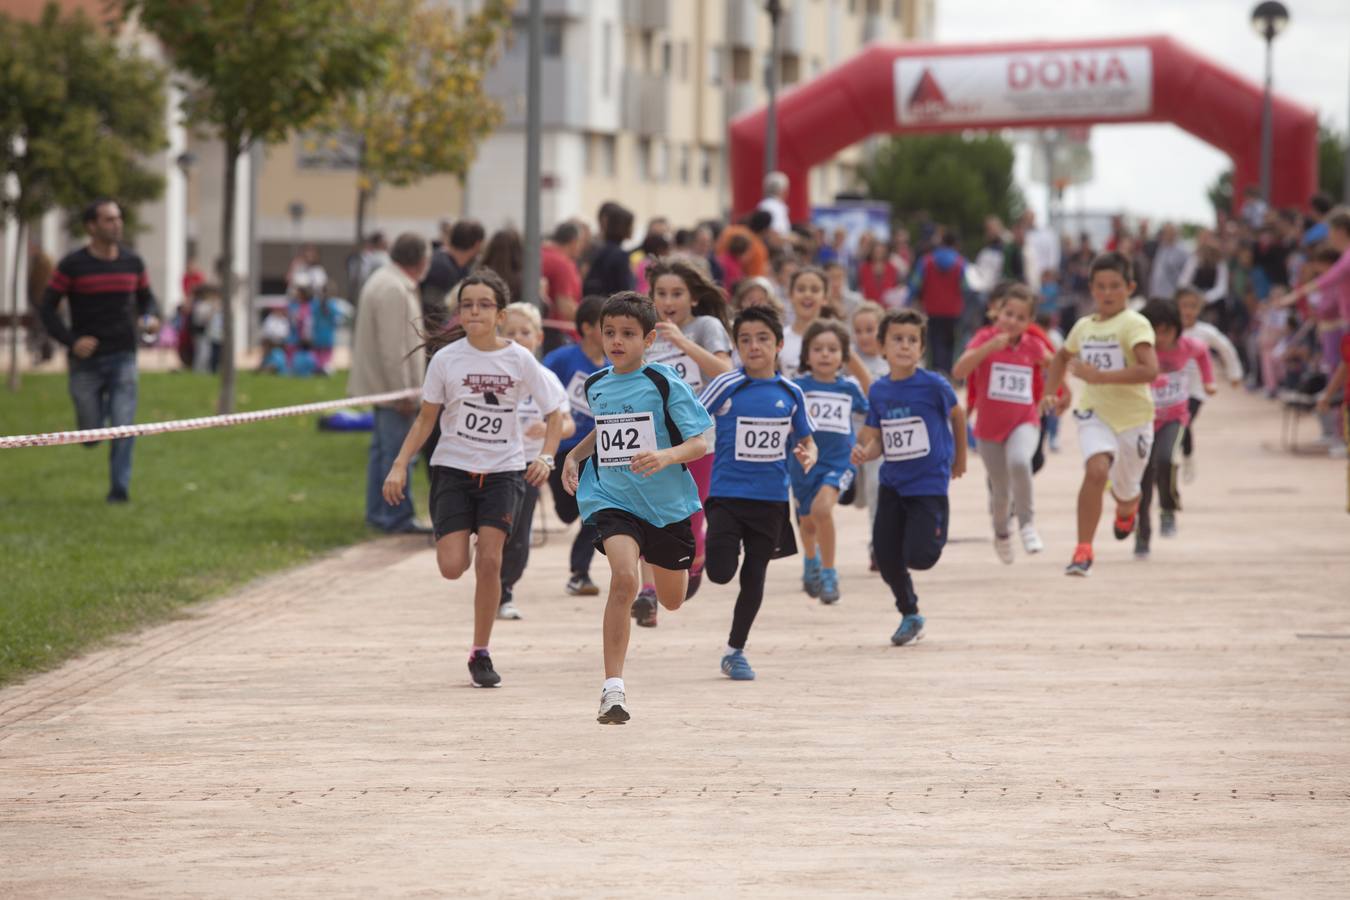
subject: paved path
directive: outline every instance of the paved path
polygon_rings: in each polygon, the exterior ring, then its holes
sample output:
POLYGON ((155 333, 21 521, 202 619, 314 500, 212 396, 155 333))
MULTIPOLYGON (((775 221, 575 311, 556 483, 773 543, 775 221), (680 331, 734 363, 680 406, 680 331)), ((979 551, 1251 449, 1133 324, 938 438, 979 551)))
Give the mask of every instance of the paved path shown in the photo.
POLYGON ((494 646, 506 686, 495 692, 468 689, 463 664, 470 612, 465 586, 440 583, 426 546, 402 540, 371 543, 265 582, 0 694, 0 896, 460 896, 889 895, 948 897, 1350 897, 1350 516, 1345 515, 1345 463, 1278 454, 1278 415, 1263 401, 1226 394, 1202 418, 1200 481, 1188 488, 1180 538, 1156 542, 1153 561, 1133 562, 1124 545, 1103 544, 1091 580, 1065 579, 1078 465, 1072 438, 1037 480, 1046 555, 1001 567, 988 544, 980 466, 955 486, 953 540, 937 570, 918 579, 930 633, 918 647, 895 650, 886 641, 897 620, 880 580, 866 572, 864 515, 843 512, 843 603, 826 609, 798 592, 795 560, 772 565, 768 599, 749 648, 759 681, 731 684, 716 672, 733 593, 714 586, 634 640, 627 680, 636 719, 622 729, 593 722, 601 673, 598 600, 562 597, 566 541, 558 534, 538 553, 520 592, 527 620, 500 624, 494 646))

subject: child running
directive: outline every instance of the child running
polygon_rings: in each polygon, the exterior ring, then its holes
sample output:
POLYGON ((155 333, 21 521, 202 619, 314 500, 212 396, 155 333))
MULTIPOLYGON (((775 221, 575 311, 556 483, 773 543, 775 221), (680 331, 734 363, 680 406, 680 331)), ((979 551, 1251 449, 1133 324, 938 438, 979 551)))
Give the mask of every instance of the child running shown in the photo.
POLYGON ((1049 411, 1067 371, 1086 382, 1074 414, 1086 467, 1077 502, 1077 543, 1066 575, 1088 576, 1094 560, 1093 543, 1108 483, 1116 502, 1114 535, 1122 541, 1134 531, 1143 475, 1152 449, 1154 409, 1150 385, 1159 373, 1153 330, 1147 319, 1126 306, 1135 289, 1131 262, 1115 251, 1097 255, 1090 267, 1090 289, 1094 305, 1094 314, 1079 319, 1052 361, 1041 408, 1049 411))
MULTIPOLYGON (((605 298, 592 294, 584 298, 576 311, 575 320, 579 343, 559 347, 545 356, 543 363, 565 387, 575 429, 571 437, 565 438, 559 445, 559 464, 550 475, 549 484, 556 513, 564 525, 578 520, 579 512, 575 497, 563 488, 562 466, 571 450, 594 428, 594 421, 585 402, 584 385, 587 378, 606 364, 600 333, 599 320, 605 298)), ((593 527, 583 521, 573 542, 570 554, 570 576, 563 589, 570 595, 594 596, 600 593, 589 574, 595 550, 596 534, 593 527)))
POLYGON ((619 292, 606 301, 600 317, 604 348, 613 365, 592 375, 585 384, 586 402, 595 420, 595 429, 575 446, 565 465, 563 486, 576 495, 583 518, 598 529, 598 549, 607 556, 612 574, 603 623, 605 677, 597 720, 603 724, 622 724, 630 719, 622 674, 631 628, 630 611, 641 586, 641 560, 651 565, 657 601, 668 610, 678 609, 686 597, 688 569, 695 553, 690 517, 700 509, 696 485, 685 467, 708 450, 703 434, 713 422, 688 385, 668 365, 644 363, 643 356, 655 338, 656 312, 651 299, 633 292, 619 292))
POLYGON ((788 469, 800 524, 804 564, 802 589, 828 606, 839 601, 840 595, 836 558, 836 535, 833 513, 841 493, 848 490, 856 474, 850 458, 856 439, 853 415, 867 412, 868 402, 858 384, 840 374, 850 355, 849 333, 841 322, 821 318, 811 325, 803 339, 799 377, 794 380, 805 396, 808 413, 815 429, 818 459, 811 469, 791 460, 788 469))
POLYGON ((902 309, 888 313, 882 320, 879 338, 890 369, 889 375, 871 386, 866 424, 851 455, 857 466, 879 456, 883 458, 873 536, 880 572, 893 593, 902 620, 890 639, 895 646, 904 646, 921 638, 926 620, 919 612, 911 571, 930 569, 938 562, 947 539, 949 519, 949 480, 963 476, 967 462, 966 417, 950 384, 942 376, 919 368, 926 344, 926 318, 918 310, 902 309))
MULTIPOLYGON (((882 352, 878 337, 880 323, 886 312, 881 305, 872 301, 863 301, 855 310, 851 321, 856 352, 851 355, 857 359, 872 381, 886 376, 889 372, 889 366, 882 352)), ((855 485, 856 495, 855 504, 867 507, 869 514, 869 536, 875 523, 880 468, 882 461, 879 457, 857 467, 855 485)), ((874 552, 869 540, 870 571, 877 571, 874 552)), ((865 423, 865 417, 855 417, 855 429, 865 423)))
POLYGON ((805 472, 811 472, 817 456, 804 392, 776 371, 776 358, 782 343, 783 327, 774 310, 752 307, 740 311, 732 328, 743 367, 713 379, 699 399, 715 418, 717 444, 710 496, 706 504, 708 526, 706 571, 713 582, 726 585, 736 573, 740 561, 740 584, 727 643, 721 658, 721 672, 734 680, 754 680, 755 674, 743 652, 763 598, 768 561, 796 553, 788 506, 787 450, 791 444, 793 459, 805 472), (739 560, 743 545, 745 557, 739 560))
MULTIPOLYGON (((647 271, 657 315, 656 338, 648 355, 649 360, 671 366, 696 394, 703 385, 732 368, 727 306, 720 289, 697 267, 682 258, 657 261, 647 271)), ((704 541, 705 523, 701 508, 694 516, 691 524, 696 544, 694 559, 689 574, 689 597, 700 587, 705 557, 704 541)), ((641 627, 654 627, 657 623, 657 605, 653 584, 644 576, 643 589, 633 607, 633 616, 641 627)), ((688 469, 698 487, 700 502, 707 499, 714 458, 706 456, 689 463, 688 469)))
POLYGON ((1160 498, 1160 535, 1165 538, 1176 535, 1176 513, 1182 508, 1176 482, 1178 448, 1189 424, 1189 366, 1197 365, 1207 395, 1215 394, 1214 374, 1207 347, 1198 340, 1183 336, 1183 321, 1175 302, 1152 299, 1141 311, 1154 330, 1160 374, 1151 387, 1155 410, 1152 446, 1148 465, 1143 476, 1134 554, 1143 560, 1149 556, 1151 532, 1150 507, 1155 484, 1160 498))
MULTIPOLYGON (((1215 325, 1199 319, 1206 302, 1204 298, 1195 288, 1183 287, 1177 293, 1175 298, 1181 317, 1184 337, 1198 339, 1219 356, 1231 386, 1236 389, 1241 385, 1244 375, 1242 363, 1234 345, 1215 325)), ((1188 362, 1186 367, 1189 384, 1188 412, 1189 420, 1184 430, 1182 449, 1183 453, 1181 471, 1183 481, 1189 483, 1194 480, 1196 472, 1194 460, 1194 423, 1206 398, 1211 392, 1207 391, 1198 366, 1195 362, 1188 362)))
POLYGON ((452 341, 437 351, 427 367, 421 409, 382 487, 386 502, 396 506, 404 496, 408 467, 439 421, 442 432, 431 457, 430 505, 439 570, 447 580, 459 579, 473 563, 475 571, 474 633, 468 666, 473 685, 494 688, 502 681, 493 666, 488 646, 501 595, 503 547, 516 524, 527 484, 537 487, 547 479, 563 427, 564 394, 527 349, 499 336, 510 292, 497 274, 482 269, 461 281, 458 301, 459 327, 446 336, 452 341), (516 409, 526 397, 532 397, 542 412, 546 426, 541 453, 527 463, 516 409), (470 543, 476 533, 476 549, 470 543))
MULTIPOLYGON (((531 545, 533 517, 540 490, 538 486, 527 483, 515 526, 504 547, 501 574, 502 592, 497 614, 498 619, 518 620, 524 617, 514 602, 513 588, 523 574, 528 563, 531 545)), ((537 307, 531 303, 515 302, 506 306, 502 335, 534 354, 544 339, 541 315, 537 307)), ((533 459, 542 453, 547 427, 542 411, 534 397, 529 395, 516 406, 526 460, 533 459)), ((562 421, 562 438, 568 438, 576 431, 562 384, 553 372, 545 367, 544 375, 565 398, 560 408, 564 415, 562 421)))
POLYGON ((795 271, 789 283, 788 298, 794 313, 791 324, 785 331, 783 346, 780 356, 781 369, 787 378, 795 378, 799 370, 803 337, 807 331, 822 315, 826 309, 827 277, 823 271, 815 267, 806 267, 795 271))
POLYGON ((1034 316, 1035 299, 1029 288, 1014 284, 1005 291, 992 329, 983 329, 975 335, 953 369, 953 377, 981 384, 974 403, 976 448, 988 471, 995 552, 1006 565, 1015 561, 1010 526, 1014 510, 1025 553, 1033 555, 1045 549, 1034 525, 1032 462, 1041 438, 1041 416, 1035 393, 1038 371, 1053 355, 1050 347, 1027 332, 1034 316))

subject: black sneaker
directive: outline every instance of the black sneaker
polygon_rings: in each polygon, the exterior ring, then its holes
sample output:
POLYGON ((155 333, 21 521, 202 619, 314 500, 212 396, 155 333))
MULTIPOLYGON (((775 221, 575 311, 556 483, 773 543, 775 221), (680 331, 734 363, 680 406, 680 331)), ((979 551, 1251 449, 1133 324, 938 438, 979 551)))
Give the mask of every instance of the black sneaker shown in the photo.
POLYGON ((565 591, 568 595, 579 596, 595 596, 599 594, 599 588, 586 573, 577 573, 572 575, 565 586, 565 591))
POLYGON ((127 491, 120 489, 111 489, 107 495, 106 500, 109 504, 129 503, 129 495, 127 491))
POLYGON ((647 628, 656 627, 657 623, 657 610, 658 602, 654 591, 648 590, 642 590, 635 601, 630 611, 638 626, 647 628))
POLYGON ((698 591, 701 585, 703 578, 703 573, 701 569, 699 572, 689 574, 685 600, 687 600, 693 597, 698 591))
POLYGON ((474 687, 489 688, 498 686, 501 680, 500 675, 495 671, 489 653, 485 651, 476 651, 471 657, 468 663, 468 667, 474 687))

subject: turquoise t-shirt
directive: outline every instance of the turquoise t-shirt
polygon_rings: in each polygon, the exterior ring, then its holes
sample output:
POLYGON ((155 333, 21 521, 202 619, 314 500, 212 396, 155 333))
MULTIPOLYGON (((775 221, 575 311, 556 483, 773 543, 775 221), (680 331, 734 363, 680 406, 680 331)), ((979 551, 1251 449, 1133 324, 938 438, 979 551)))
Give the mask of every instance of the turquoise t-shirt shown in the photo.
POLYGON ((702 434, 712 426, 712 420, 691 389, 670 366, 650 362, 632 373, 615 375, 611 366, 604 369, 586 391, 596 430, 596 452, 586 461, 576 494, 580 513, 587 522, 602 509, 622 509, 659 528, 686 519, 701 509, 696 483, 684 466, 670 466, 647 478, 630 470, 631 457, 644 450, 669 448, 674 445, 665 421, 667 411, 685 441, 702 434), (649 369, 666 380, 669 390, 668 399, 664 404, 659 389, 644 369, 649 369))

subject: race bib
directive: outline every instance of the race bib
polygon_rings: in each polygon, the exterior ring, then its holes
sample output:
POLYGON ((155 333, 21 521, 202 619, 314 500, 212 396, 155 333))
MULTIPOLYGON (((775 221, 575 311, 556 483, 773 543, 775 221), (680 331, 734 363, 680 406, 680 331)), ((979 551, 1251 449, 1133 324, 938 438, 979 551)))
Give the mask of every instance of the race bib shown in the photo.
POLYGON ((697 392, 703 385, 701 371, 696 363, 687 355, 681 355, 661 360, 662 363, 672 368, 684 382, 697 392))
POLYGON ((1079 356, 1082 361, 1101 371, 1118 371, 1125 369, 1125 357, 1122 349, 1116 340, 1088 340, 1082 342, 1079 356))
POLYGON ((929 434, 924 420, 918 416, 896 419, 881 419, 881 428, 884 461, 895 462, 920 458, 928 455, 930 451, 929 434))
POLYGON ((810 417, 819 431, 843 434, 851 434, 851 421, 852 399, 847 395, 828 392, 807 392, 805 396, 810 417))
POLYGON ((1030 366, 996 362, 992 364, 987 392, 988 396, 992 399, 1023 405, 1029 405, 1033 402, 1032 382, 1033 372, 1030 366))
POLYGON ((1166 409, 1186 402, 1189 398, 1189 377, 1184 369, 1174 372, 1166 373, 1160 382, 1155 382, 1152 388, 1153 399, 1156 407, 1160 409, 1166 409))
POLYGON ((771 463, 785 459, 791 421, 787 418, 751 418, 737 416, 736 424, 735 460, 754 463, 771 463))
POLYGON ((518 420, 515 406, 493 405, 477 400, 461 400, 455 428, 456 436, 481 449, 502 449, 510 447, 518 441, 518 420))
POLYGON ((585 390, 585 384, 589 375, 578 370, 573 375, 567 387, 567 394, 569 403, 572 410, 581 412, 589 417, 591 413, 585 390))
POLYGON ((657 450, 657 442, 653 418, 651 412, 602 415, 596 417, 596 452, 600 466, 627 466, 638 453, 657 450))

